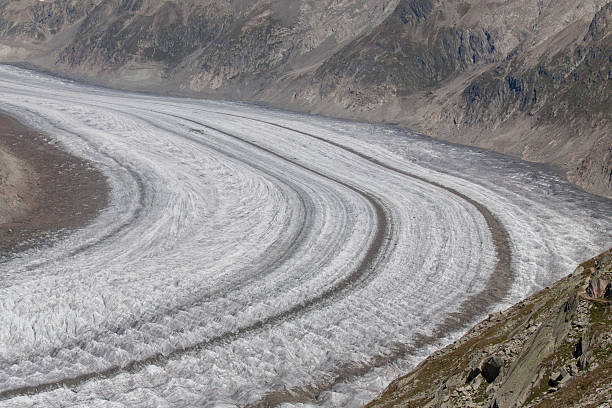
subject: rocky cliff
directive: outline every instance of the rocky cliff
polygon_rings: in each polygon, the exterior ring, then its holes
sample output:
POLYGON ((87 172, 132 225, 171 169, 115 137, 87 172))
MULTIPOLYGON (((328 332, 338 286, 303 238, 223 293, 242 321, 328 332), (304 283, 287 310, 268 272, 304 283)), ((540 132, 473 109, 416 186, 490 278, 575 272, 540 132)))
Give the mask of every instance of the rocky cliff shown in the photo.
POLYGON ((507 310, 490 316, 453 344, 432 355, 406 376, 394 381, 378 399, 369 404, 369 408, 400 406, 405 407, 592 407, 609 406, 612 402, 612 316, 610 309, 612 302, 612 249, 582 264, 569 276, 507 310))
POLYGON ((78 79, 121 88, 194 96, 218 97, 257 101, 304 111, 363 120, 397 123, 443 139, 488 148, 530 160, 553 164, 566 172, 570 180, 593 192, 612 197, 612 105, 610 87, 612 53, 609 21, 612 4, 604 0, 512 0, 501 2, 490 0, 262 0, 186 1, 147 0, 0 0, 0 61, 24 64, 78 79))

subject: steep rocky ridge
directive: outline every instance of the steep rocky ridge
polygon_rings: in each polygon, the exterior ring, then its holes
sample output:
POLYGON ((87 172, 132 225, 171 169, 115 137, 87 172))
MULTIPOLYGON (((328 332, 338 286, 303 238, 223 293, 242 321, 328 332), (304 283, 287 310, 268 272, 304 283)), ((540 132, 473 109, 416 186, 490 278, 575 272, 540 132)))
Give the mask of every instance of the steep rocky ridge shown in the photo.
POLYGON ((290 0, 167 1, 163 0, 0 0, 0 61, 22 63, 57 74, 119 88, 194 96, 218 97, 265 102, 275 106, 361 120, 398 123, 438 138, 484 147, 530 160, 553 164, 566 172, 570 180, 593 192, 612 197, 612 143, 610 87, 611 67, 610 2, 606 0, 513 0, 502 2, 490 0, 290 0))
POLYGON ((579 266, 571 275, 505 311, 491 315, 456 342, 433 354, 407 375, 393 382, 380 397, 368 405, 369 408, 398 406, 409 407, 581 407, 610 406, 612 402, 612 316, 610 309, 612 302, 612 249, 579 266))

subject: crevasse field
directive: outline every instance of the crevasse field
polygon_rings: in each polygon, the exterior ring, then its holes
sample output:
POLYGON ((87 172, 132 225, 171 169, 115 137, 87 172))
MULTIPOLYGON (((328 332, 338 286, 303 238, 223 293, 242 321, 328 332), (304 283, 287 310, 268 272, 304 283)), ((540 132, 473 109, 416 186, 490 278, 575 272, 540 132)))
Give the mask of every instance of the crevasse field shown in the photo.
POLYGON ((347 122, 261 108, 246 104, 147 96, 85 86, 10 67, 0 66, 0 108, 43 132, 67 150, 90 161, 108 177, 112 203, 86 228, 61 235, 48 245, 14 255, 0 264, 0 407, 194 407, 272 404, 359 406, 376 396, 391 380, 410 369, 432 351, 457 338, 477 320, 516 301, 571 272, 576 264, 612 246, 612 203, 579 191, 541 167, 487 152, 439 142, 396 128, 347 122))

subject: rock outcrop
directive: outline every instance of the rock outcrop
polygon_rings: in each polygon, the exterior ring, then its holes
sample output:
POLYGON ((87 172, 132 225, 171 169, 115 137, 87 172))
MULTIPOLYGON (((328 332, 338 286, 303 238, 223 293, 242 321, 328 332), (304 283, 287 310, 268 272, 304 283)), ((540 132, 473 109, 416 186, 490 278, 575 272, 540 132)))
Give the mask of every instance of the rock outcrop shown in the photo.
POLYGON ((503 365, 503 358, 499 356, 493 356, 484 361, 482 366, 481 373, 482 375, 488 383, 493 383, 498 376, 503 365))
POLYGON ((367 406, 371 408, 398 406, 421 407, 492 407, 503 408, 526 407, 586 407, 612 403, 612 325, 611 302, 594 282, 608 282, 612 276, 612 248, 599 256, 582 264, 573 274, 503 312, 495 314, 477 325, 455 343, 432 355, 406 376, 394 381, 379 398, 367 406), (481 368, 474 367, 475 361, 483 361, 481 368))
POLYGON ((612 197, 612 113, 610 16, 612 3, 605 0, 520 0, 497 2, 486 0, 339 0, 172 1, 162 0, 0 0, 0 61, 22 64, 77 79, 126 89, 192 96, 219 97, 263 102, 280 107, 363 120, 396 123, 447 140, 484 147, 529 160, 553 164, 564 170, 570 180, 587 190, 612 197))

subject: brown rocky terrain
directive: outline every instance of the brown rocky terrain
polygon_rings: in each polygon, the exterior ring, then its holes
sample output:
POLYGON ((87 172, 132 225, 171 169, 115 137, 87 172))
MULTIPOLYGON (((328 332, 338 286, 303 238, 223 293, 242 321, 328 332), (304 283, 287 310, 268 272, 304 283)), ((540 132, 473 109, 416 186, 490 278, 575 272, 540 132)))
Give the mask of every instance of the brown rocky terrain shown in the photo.
POLYGON ((611 65, 610 2, 606 0, 513 0, 502 2, 490 0, 339 0, 173 1, 159 0, 0 0, 0 61, 22 64, 77 79, 120 88, 182 95, 251 100, 292 109, 361 120, 397 123, 438 138, 488 148, 528 160, 552 164, 565 171, 569 179, 587 190, 612 197, 611 65))
POLYGON ((433 354, 407 375, 394 381, 380 397, 368 405, 369 408, 398 406, 413 407, 612 407, 612 292, 612 248, 604 253, 582 264, 569 276, 505 311, 491 315, 456 342, 433 354))
POLYGON ((550 163, 564 169, 570 180, 591 191, 610 196, 612 185, 612 133, 611 129, 612 93, 610 81, 612 46, 609 24, 612 4, 608 2, 538 2, 534 1, 486 2, 415 1, 402 2, 391 16, 373 32, 360 38, 325 63, 314 75, 314 79, 297 94, 312 103, 321 114, 331 111, 338 115, 399 123, 435 137, 503 152, 531 161, 550 163))
POLYGON ((104 175, 89 163, 73 156, 60 149, 47 137, 24 126, 11 117, 0 113, 0 259, 10 255, 15 252, 48 241, 59 232, 84 226, 106 205, 108 198, 108 187, 104 175))

